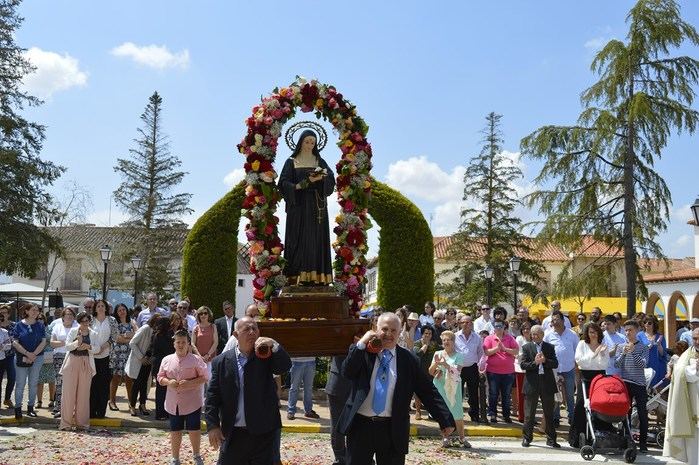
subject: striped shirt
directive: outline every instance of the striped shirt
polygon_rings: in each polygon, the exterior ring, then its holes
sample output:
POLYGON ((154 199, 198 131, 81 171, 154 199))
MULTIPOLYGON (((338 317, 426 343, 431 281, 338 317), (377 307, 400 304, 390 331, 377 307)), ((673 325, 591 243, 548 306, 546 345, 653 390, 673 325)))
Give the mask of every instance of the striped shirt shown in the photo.
POLYGON ((632 352, 628 354, 624 353, 623 349, 620 345, 617 350, 617 354, 615 362, 615 366, 621 370, 620 375, 623 380, 630 383, 638 385, 645 386, 646 382, 644 372, 648 362, 649 354, 649 347, 639 341, 636 341, 632 352))

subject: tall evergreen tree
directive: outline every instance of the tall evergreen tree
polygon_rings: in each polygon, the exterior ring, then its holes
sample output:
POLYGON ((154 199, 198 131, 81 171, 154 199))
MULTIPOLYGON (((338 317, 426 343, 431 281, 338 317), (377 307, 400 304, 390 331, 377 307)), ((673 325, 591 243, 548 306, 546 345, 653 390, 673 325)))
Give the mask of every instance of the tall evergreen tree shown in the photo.
POLYGON ((26 120, 21 114, 26 107, 35 107, 43 102, 21 89, 22 79, 35 70, 23 55, 24 50, 15 43, 15 36, 23 20, 16 12, 21 0, 1 0, 0 5, 0 102, 0 182, 0 251, 0 271, 10 274, 18 272, 29 276, 45 264, 48 254, 56 245, 53 239, 38 223, 45 222, 57 213, 52 207, 51 197, 47 189, 63 172, 63 168, 39 157, 45 135, 45 129, 42 125, 26 120))
POLYGON ((675 0, 639 0, 626 17, 629 28, 625 41, 612 40, 594 57, 591 70, 601 78, 582 94, 581 101, 584 108, 575 126, 544 126, 523 139, 521 146, 523 153, 544 163, 536 182, 545 187, 530 195, 530 205, 537 205, 546 219, 541 234, 545 238, 569 245, 571 250, 579 247, 582 235, 588 234, 607 244, 611 251, 622 249, 626 279, 628 316, 634 315, 636 298, 646 293, 638 265, 638 257, 664 257, 656 238, 666 228, 671 196, 665 181, 654 169, 672 132, 695 132, 698 115, 691 107, 696 94, 694 88, 699 77, 699 61, 687 56, 671 57, 671 50, 685 43, 699 44, 699 37, 695 28, 682 19, 675 0))
POLYGON ((501 115, 492 112, 486 116, 486 126, 481 132, 483 145, 479 154, 471 159, 465 171, 463 200, 468 204, 461 212, 462 221, 450 251, 451 258, 459 264, 450 272, 456 272, 458 277, 451 284, 451 295, 460 295, 462 299, 461 305, 486 300, 487 283, 483 275, 484 265, 489 265, 494 271, 492 282, 493 302, 511 303, 513 291, 509 262, 510 258, 516 255, 522 256, 518 286, 518 294, 538 295, 535 284, 542 269, 540 264, 527 258, 532 254, 532 242, 522 234, 522 221, 513 214, 520 202, 512 183, 523 177, 520 168, 503 151, 503 137, 500 128, 501 115))
POLYGON ((114 170, 122 176, 122 182, 114 194, 115 201, 129 217, 127 226, 145 229, 147 238, 141 243, 135 244, 133 252, 141 255, 145 269, 144 278, 144 288, 160 291, 166 286, 175 284, 167 272, 167 257, 173 255, 173 250, 163 250, 160 246, 167 237, 172 228, 185 227, 180 217, 193 211, 188 205, 191 198, 191 193, 171 193, 182 181, 186 173, 176 170, 181 164, 181 160, 176 156, 171 154, 167 135, 162 131, 162 97, 154 91, 141 117, 142 127, 137 129, 138 137, 134 139, 135 147, 129 150, 131 157, 118 159, 114 170))

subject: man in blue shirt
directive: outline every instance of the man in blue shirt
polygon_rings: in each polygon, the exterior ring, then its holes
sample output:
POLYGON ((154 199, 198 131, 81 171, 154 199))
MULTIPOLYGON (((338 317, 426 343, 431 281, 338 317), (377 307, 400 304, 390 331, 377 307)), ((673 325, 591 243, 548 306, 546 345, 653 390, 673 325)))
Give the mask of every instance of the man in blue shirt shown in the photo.
POLYGON ((615 316, 611 315, 607 315, 603 318, 606 324, 603 340, 603 344, 609 349, 609 364, 606 370, 606 375, 620 375, 620 370, 615 365, 615 361, 616 357, 623 347, 623 345, 627 343, 627 339, 622 333, 618 332, 618 322, 615 316))

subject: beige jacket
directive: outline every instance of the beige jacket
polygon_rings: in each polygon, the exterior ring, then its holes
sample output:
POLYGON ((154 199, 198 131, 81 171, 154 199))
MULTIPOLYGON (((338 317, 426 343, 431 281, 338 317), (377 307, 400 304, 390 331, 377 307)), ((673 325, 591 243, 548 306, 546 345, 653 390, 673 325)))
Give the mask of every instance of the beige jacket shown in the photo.
MULTIPOLYGON (((80 345, 81 341, 78 337, 80 327, 77 327, 70 330, 66 338, 66 344, 65 346, 67 354, 62 364, 59 374, 63 376, 63 371, 71 355, 71 352, 75 350, 80 345)), ((98 334, 91 327, 89 330, 89 335, 91 344, 91 348, 88 352, 89 361, 93 377, 96 373, 96 369, 94 359, 94 355, 100 351, 100 347, 97 343, 98 334)))

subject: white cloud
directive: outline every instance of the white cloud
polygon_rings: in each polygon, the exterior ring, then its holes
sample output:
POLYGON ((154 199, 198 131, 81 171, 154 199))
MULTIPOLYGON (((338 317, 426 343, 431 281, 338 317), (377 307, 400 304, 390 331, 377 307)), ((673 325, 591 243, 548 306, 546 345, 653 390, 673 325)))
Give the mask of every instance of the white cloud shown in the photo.
POLYGON ((124 57, 132 59, 136 63, 152 68, 162 70, 169 68, 177 68, 184 69, 188 68, 190 60, 189 51, 185 49, 178 52, 170 52, 166 46, 150 45, 139 46, 131 42, 126 42, 110 50, 111 54, 118 57, 124 57))
POLYGON ((226 186, 231 187, 237 185, 240 181, 244 179, 245 175, 245 171, 244 168, 237 168, 230 172, 224 177, 223 182, 226 186))
POLYGON ((420 156, 398 161, 389 165, 388 172, 386 177, 387 183, 405 195, 412 195, 420 199, 434 202, 447 201, 463 196, 463 177, 466 169, 462 166, 454 167, 451 172, 446 172, 435 163, 430 161, 424 156, 420 156))
POLYGON ((36 69, 32 73, 25 76, 23 82, 25 89, 31 94, 43 99, 50 98, 54 93, 74 87, 80 87, 87 84, 88 74, 80 69, 78 60, 66 53, 62 55, 57 53, 43 50, 37 47, 33 47, 25 52, 25 56, 36 69))
POLYGON ((588 40, 584 43, 584 47, 587 49, 595 51, 600 49, 610 40, 606 38, 601 36, 600 37, 596 37, 588 40))

